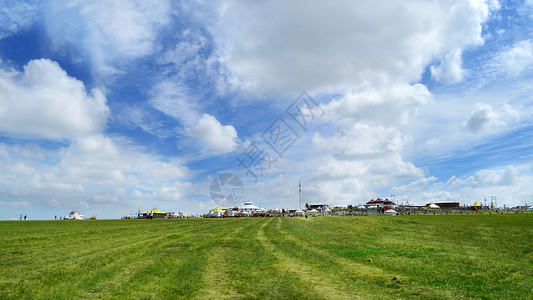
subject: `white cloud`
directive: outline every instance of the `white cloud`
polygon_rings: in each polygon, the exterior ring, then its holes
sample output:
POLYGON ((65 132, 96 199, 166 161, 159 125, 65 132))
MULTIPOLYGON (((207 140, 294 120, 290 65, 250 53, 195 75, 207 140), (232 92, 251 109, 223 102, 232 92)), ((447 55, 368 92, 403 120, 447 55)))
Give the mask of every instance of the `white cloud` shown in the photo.
POLYGON ((82 82, 69 76, 57 63, 47 59, 31 60, 25 67, 23 73, 7 69, 0 69, 0 126, 0 130, 7 133, 16 134, 34 135, 40 137, 57 139, 65 137, 72 137, 99 132, 105 125, 109 110, 106 104, 106 97, 100 90, 94 89, 88 95, 82 82))
POLYGON ((152 134, 160 138, 166 138, 176 133, 172 130, 164 127, 164 123, 159 120, 157 115, 144 105, 136 105, 132 104, 127 106, 123 106, 115 110, 112 118, 114 122, 129 129, 136 129, 137 127, 148 133, 152 134))
POLYGON ((466 127, 472 131, 478 131, 493 119, 495 118, 493 111, 491 106, 487 104, 478 104, 476 108, 472 113, 471 117, 466 124, 466 127))
POLYGON ((168 159, 168 162, 141 152, 142 150, 123 142, 100 135, 94 135, 77 140, 70 147, 62 149, 59 154, 59 163, 50 171, 46 174, 46 178, 64 182, 77 182, 83 184, 98 184, 115 186, 130 185, 140 182, 153 184, 161 180, 168 180, 186 177, 189 171, 177 160, 168 159))
POLYGON ((237 133, 234 127, 230 125, 223 125, 212 115, 204 113, 201 117, 199 112, 201 108, 197 101, 199 97, 191 96, 184 86, 169 80, 164 80, 156 85, 152 90, 149 102, 153 107, 167 115, 172 117, 181 122, 185 129, 185 133, 192 137, 200 139, 204 141, 207 147, 207 152, 211 154, 222 154, 232 152, 237 145, 237 133))
POLYGON ((445 59, 448 64, 454 61, 465 47, 482 44, 481 25, 496 7, 481 1, 436 1, 428 2, 391 0, 377 3, 372 1, 362 2, 344 1, 311 5, 304 1, 229 2, 223 3, 224 9, 219 9, 218 22, 214 22, 210 28, 221 54, 221 61, 226 63, 233 75, 243 82, 243 88, 248 88, 255 92, 266 93, 299 92, 303 90, 318 90, 376 81, 386 77, 405 82, 414 82, 419 79, 427 64, 435 60, 445 59))
POLYGON ((401 151, 405 143, 401 136, 400 132, 393 128, 373 127, 366 124, 358 123, 348 125, 348 127, 341 126, 336 134, 329 138, 324 138, 317 132, 313 138, 313 145, 319 150, 331 153, 338 159, 357 159, 374 158, 401 151))
POLYGON ((470 118, 463 126, 474 132, 477 132, 492 125, 499 126, 504 126, 510 122, 517 121, 520 117, 520 113, 515 110, 508 105, 504 105, 496 111, 491 105, 483 103, 477 103, 475 108, 472 112, 472 114, 470 118))
POLYGON ((144 197, 144 195, 139 190, 136 190, 132 191, 131 195, 135 197, 140 198, 144 197))
POLYGON ((120 0, 116 1, 83 1, 67 2, 59 0, 46 2, 44 17, 47 33, 59 52, 65 45, 77 48, 92 64, 97 74, 113 74, 121 71, 115 69, 129 60, 147 55, 153 52, 158 31, 170 21, 171 10, 169 1, 157 1, 153 2, 120 0))
POLYGON ((26 208, 30 208, 33 206, 27 201, 12 201, 8 202, 0 201, 0 205, 16 207, 26 208))
POLYGON ((449 202, 452 200, 456 200, 456 197, 451 193, 447 191, 434 191, 430 192, 424 192, 418 200, 418 204, 425 204, 437 202, 449 202))
POLYGON ((47 150, 34 145, 22 146, 10 146, 0 143, 0 164, 6 166, 11 166, 0 173, 0 186, 10 186, 12 192, 8 194, 11 202, 22 198, 32 204, 41 204, 54 207, 68 207, 89 208, 93 209, 102 205, 117 205, 128 198, 127 189, 137 189, 145 191, 143 197, 147 200, 155 198, 162 186, 166 186, 178 179, 186 179, 190 172, 177 158, 164 158, 143 153, 141 148, 132 145, 126 140, 118 138, 111 138, 100 135, 94 135, 77 138, 69 145, 53 151, 47 150), (27 149, 41 155, 26 156, 27 149), (33 157, 42 157, 37 160, 33 157))
POLYGON ((120 202, 119 197, 107 194, 105 195, 93 195, 92 200, 93 202, 107 204, 117 203, 120 202))
POLYGON ((419 192, 429 184, 436 181, 437 177, 431 176, 429 177, 420 178, 416 180, 409 183, 409 184, 391 188, 391 193, 395 194, 399 194, 414 193, 419 192))
POLYGON ((361 90, 347 93, 339 99, 332 100, 327 104, 323 106, 325 113, 323 117, 326 120, 330 120, 334 121, 344 118, 349 118, 354 121, 359 122, 363 121, 372 124, 376 124, 388 126, 395 125, 399 125, 407 123, 410 117, 416 115, 419 107, 429 102, 431 98, 430 93, 424 85, 418 84, 411 85, 407 84, 401 84, 383 83, 378 86, 364 86, 361 90))
POLYGON ((237 133, 234 127, 230 125, 222 125, 214 116, 207 114, 203 114, 196 124, 191 127, 187 128, 187 132, 192 136, 204 140, 207 144, 207 149, 210 153, 217 154, 222 154, 234 151, 237 145, 237 133))
POLYGON ((45 200, 45 204, 52 207, 61 207, 62 205, 62 203, 53 198, 47 200, 45 200))
POLYGON ((432 77, 436 80, 448 84, 453 84, 458 82, 463 79, 463 71, 461 67, 462 62, 461 59, 461 49, 456 50, 451 52, 446 55, 439 66, 431 66, 430 69, 432 77))
POLYGON ((454 176, 449 179, 447 183, 450 185, 470 185, 477 188, 487 187, 502 186, 510 186, 515 184, 518 178, 518 170, 512 166, 508 166, 502 169, 497 169, 481 170, 472 175, 465 178, 457 178, 454 176))
POLYGON ((3 1, 0 10, 0 39, 11 35, 28 26, 32 24, 37 13, 38 6, 37 1, 3 1))
POLYGON ((154 193, 154 199, 161 199, 167 201, 177 202, 185 200, 185 196, 189 192, 192 187, 191 183, 187 182, 174 181, 169 183, 169 184, 162 187, 154 193))
POLYGON ((496 59, 500 61, 505 69, 509 75, 513 76, 517 76, 521 73, 530 68, 533 63, 533 47, 530 40, 523 40, 515 44, 510 48, 503 51, 496 59))
POLYGON ((191 95, 187 90, 187 88, 182 85, 170 80, 163 80, 154 86, 151 91, 150 94, 149 104, 158 110, 169 116, 174 118, 179 121, 184 125, 189 126, 195 123, 200 117, 198 112, 200 109, 198 102, 198 97, 191 95))

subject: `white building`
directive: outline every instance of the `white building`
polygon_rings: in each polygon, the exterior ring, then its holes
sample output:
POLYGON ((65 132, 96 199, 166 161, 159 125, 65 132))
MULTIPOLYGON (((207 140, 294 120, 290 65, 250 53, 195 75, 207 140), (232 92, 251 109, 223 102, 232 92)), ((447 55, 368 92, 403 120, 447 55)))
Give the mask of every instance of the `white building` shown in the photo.
POLYGON ((246 212, 251 215, 258 213, 262 213, 266 210, 255 205, 250 201, 247 201, 243 206, 239 206, 238 209, 239 212, 246 212))

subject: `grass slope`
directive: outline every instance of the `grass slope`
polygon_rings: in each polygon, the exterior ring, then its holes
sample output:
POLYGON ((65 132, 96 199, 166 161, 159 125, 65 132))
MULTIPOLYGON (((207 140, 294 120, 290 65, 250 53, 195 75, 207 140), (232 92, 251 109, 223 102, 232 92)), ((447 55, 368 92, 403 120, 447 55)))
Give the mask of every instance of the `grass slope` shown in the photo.
POLYGON ((533 288, 533 215, 494 215, 436 216, 281 218, 146 220, 50 221, 0 222, 0 299, 43 298, 49 299, 120 298, 154 299, 181 298, 219 298, 378 299, 398 298, 451 299, 463 298, 512 299, 532 298, 533 288))

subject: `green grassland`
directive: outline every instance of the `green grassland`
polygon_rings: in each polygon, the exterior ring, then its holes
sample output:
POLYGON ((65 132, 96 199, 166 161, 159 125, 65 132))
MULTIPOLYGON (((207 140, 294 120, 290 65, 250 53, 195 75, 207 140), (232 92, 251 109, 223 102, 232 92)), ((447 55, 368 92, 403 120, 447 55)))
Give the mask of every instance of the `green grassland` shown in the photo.
POLYGON ((361 299, 466 299, 533 299, 533 215, 494 215, 457 215, 349 217, 209 219, 133 220, 0 222, 0 299, 42 298, 49 299, 122 298, 145 299, 206 298, 217 299, 222 298, 361 299))

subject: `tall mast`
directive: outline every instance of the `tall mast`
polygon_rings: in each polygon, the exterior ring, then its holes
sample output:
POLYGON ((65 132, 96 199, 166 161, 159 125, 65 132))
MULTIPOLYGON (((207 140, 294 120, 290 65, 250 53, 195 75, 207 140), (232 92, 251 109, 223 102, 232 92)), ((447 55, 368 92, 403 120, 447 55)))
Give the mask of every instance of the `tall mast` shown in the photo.
POLYGON ((300 210, 302 208, 301 201, 302 200, 301 193, 301 184, 299 181, 299 206, 300 210))

